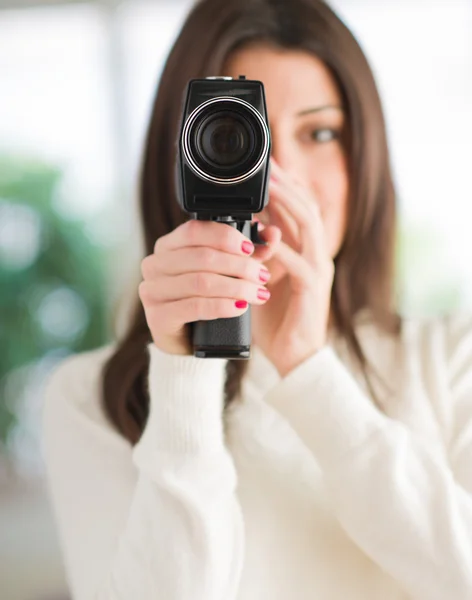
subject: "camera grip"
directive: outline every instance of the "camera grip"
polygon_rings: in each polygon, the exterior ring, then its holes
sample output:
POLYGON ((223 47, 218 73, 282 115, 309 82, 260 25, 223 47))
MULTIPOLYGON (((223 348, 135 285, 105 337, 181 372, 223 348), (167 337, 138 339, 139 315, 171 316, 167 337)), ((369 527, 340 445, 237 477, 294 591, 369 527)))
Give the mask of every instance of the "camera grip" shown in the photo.
MULTIPOLYGON (((195 357, 203 358, 250 359, 251 333, 251 306, 249 305, 246 311, 241 315, 237 317, 198 321, 190 323, 190 328, 195 357)), ((221 220, 219 222, 236 228, 252 240, 254 244, 265 245, 267 244, 258 236, 257 223, 252 224, 248 221, 221 220)))
POLYGON ((194 352, 194 356, 202 358, 215 358, 246 359, 250 358, 251 330, 251 307, 249 306, 245 313, 237 317, 211 320, 197 321, 191 324, 192 328, 194 352))

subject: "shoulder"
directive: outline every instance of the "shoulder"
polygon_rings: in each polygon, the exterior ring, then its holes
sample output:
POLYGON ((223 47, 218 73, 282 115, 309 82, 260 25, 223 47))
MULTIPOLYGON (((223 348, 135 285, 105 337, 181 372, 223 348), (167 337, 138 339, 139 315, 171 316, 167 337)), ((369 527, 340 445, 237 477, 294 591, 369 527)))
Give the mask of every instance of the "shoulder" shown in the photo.
POLYGON ((463 311, 449 312, 438 315, 409 316, 401 315, 401 327, 398 337, 385 332, 372 320, 370 313, 364 311, 356 319, 356 331, 362 341, 368 346, 376 346, 383 342, 397 347, 424 350, 428 348, 441 346, 448 357, 452 357, 459 346, 464 349, 472 345, 472 311, 463 311))
POLYGON ((445 357, 447 362, 449 378, 449 383, 452 388, 456 387, 466 376, 470 378, 472 374, 472 312, 465 311, 447 315, 442 320, 441 326, 445 357))
POLYGON ((466 371, 472 371, 472 312, 458 311, 430 316, 401 316, 401 327, 398 335, 386 333, 365 313, 357 322, 356 332, 368 362, 380 373, 384 373, 386 377, 392 381, 407 377, 419 377, 450 387, 452 383, 466 371))
POLYGON ((443 358, 450 367, 454 367, 460 358, 472 357, 472 312, 466 311, 456 311, 447 313, 437 316, 417 318, 404 318, 401 338, 404 345, 417 346, 421 352, 432 352, 441 353, 443 358))
POLYGON ((366 320, 358 332, 369 363, 380 377, 381 382, 376 388, 387 412, 397 418, 407 419, 410 426, 424 432, 429 421, 427 406, 431 406, 446 438, 449 436, 449 424, 461 410, 460 403, 463 399, 469 411, 472 391, 472 313, 456 311, 434 316, 402 316, 400 333, 396 336, 385 334, 374 324, 366 320))
POLYGON ((90 442, 110 438, 119 438, 118 433, 114 431, 105 414, 102 405, 102 369, 106 362, 112 355, 116 348, 116 342, 101 347, 67 356, 53 367, 46 379, 43 390, 41 424, 43 449, 51 448, 54 444, 63 445, 77 436, 86 437, 90 442))
POLYGON ((88 403, 91 399, 90 392, 98 391, 97 386, 99 382, 102 369, 106 361, 114 352, 116 345, 112 343, 98 348, 70 355, 58 362, 51 370, 46 380, 44 399, 49 402, 60 402, 59 398, 64 394, 69 401, 79 405, 88 403))

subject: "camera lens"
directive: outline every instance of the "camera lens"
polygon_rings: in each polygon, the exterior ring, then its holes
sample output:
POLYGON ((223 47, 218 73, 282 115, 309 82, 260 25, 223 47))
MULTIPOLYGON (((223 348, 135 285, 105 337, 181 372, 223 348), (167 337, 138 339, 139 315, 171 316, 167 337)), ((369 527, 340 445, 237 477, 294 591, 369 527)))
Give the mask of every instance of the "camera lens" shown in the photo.
POLYGON ((189 123, 184 137, 189 157, 194 166, 202 176, 213 180, 224 181, 230 181, 250 175, 251 171, 257 168, 267 150, 267 135, 262 120, 254 109, 241 101, 225 99, 211 101, 197 111, 189 123))
POLYGON ((254 142, 254 136, 245 123, 241 121, 238 115, 228 113, 224 115, 219 114, 209 117, 201 126, 197 134, 197 148, 204 159, 220 167, 235 167, 241 163, 247 155, 252 153, 254 142))

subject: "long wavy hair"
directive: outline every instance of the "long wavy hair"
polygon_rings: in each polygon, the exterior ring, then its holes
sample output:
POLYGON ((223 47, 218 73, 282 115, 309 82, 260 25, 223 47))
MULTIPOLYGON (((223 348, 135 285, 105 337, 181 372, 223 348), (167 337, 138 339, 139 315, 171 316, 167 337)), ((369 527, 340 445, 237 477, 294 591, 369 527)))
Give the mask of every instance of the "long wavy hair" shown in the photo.
MULTIPOLYGON (((230 53, 249 43, 262 42, 278 48, 305 51, 322 60, 338 84, 347 113, 347 134, 344 141, 348 164, 349 188, 347 233, 335 261, 335 273, 331 299, 334 328, 345 340, 349 351, 360 366, 374 401, 378 404, 371 382, 372 366, 366 358, 355 330, 355 317, 366 308, 376 326, 397 336, 401 330, 401 319, 394 307, 395 277, 396 205, 383 112, 374 76, 362 49, 349 29, 325 2, 316 0, 199 0, 191 10, 169 54, 157 89, 144 147, 139 182, 140 215, 144 234, 145 256, 152 253, 156 240, 172 231, 190 217, 178 205, 174 183, 174 161, 183 94, 189 79, 223 74, 223 69, 230 53)), ((134 445, 139 440, 147 420, 149 405, 147 382, 149 359, 146 347, 152 340, 141 301, 137 295, 127 330, 104 365, 102 375, 102 395, 106 415, 117 430, 134 445)), ((241 385, 249 361, 227 360, 224 407, 240 397, 241 385)))

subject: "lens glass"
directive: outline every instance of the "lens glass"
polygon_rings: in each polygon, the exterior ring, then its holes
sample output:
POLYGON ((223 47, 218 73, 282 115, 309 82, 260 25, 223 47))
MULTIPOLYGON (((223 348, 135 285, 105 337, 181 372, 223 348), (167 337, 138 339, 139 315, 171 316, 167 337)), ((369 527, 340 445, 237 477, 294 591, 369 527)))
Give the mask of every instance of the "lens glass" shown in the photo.
POLYGON ((220 102, 214 103, 202 110, 190 128, 187 134, 188 146, 192 157, 199 169, 208 176, 226 179, 231 179, 243 176, 258 164, 264 150, 265 135, 259 119, 246 107, 225 99, 220 102))
POLYGON ((253 136, 248 129, 246 124, 238 118, 238 115, 229 115, 223 116, 217 115, 210 117, 204 122, 200 128, 197 143, 197 147, 200 151, 203 157, 211 163, 220 166, 228 166, 234 167, 238 165, 252 152, 253 146, 253 136))

